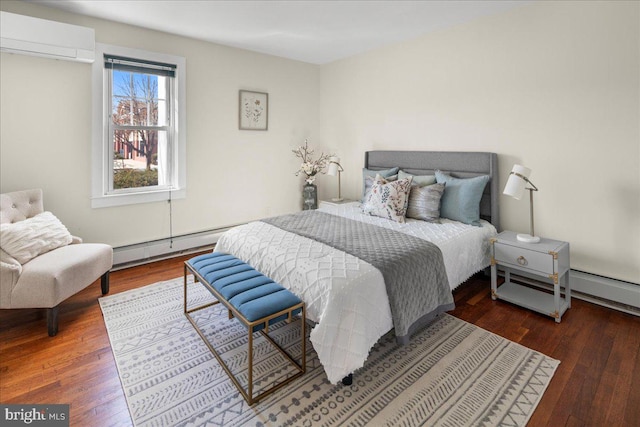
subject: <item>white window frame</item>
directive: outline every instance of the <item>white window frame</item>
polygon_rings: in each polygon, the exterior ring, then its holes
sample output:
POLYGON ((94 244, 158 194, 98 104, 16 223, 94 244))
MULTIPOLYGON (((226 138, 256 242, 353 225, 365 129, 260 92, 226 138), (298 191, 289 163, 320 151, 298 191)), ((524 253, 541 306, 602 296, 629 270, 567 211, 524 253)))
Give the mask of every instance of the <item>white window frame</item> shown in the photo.
POLYGON ((96 60, 92 66, 92 101, 93 105, 92 118, 92 208, 97 208, 154 202, 185 198, 186 192, 186 60, 182 57, 104 44, 96 43, 96 60), (110 103, 110 90, 109 77, 111 73, 104 67, 104 54, 113 55, 176 65, 173 118, 173 140, 172 149, 173 161, 171 166, 172 172, 172 185, 168 187, 123 189, 116 191, 110 191, 113 163, 113 143, 109 135, 109 126, 111 118, 110 103))

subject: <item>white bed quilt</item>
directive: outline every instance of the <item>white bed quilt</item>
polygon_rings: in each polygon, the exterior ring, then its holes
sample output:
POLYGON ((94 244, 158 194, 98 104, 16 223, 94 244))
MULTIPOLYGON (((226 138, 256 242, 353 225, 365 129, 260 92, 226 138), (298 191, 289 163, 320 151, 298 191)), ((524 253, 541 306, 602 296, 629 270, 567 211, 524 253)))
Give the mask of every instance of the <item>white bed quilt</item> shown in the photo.
POLYGON ((415 219, 407 218, 405 223, 399 223, 383 218, 362 214, 359 201, 337 205, 331 205, 321 208, 322 211, 336 215, 373 224, 417 237, 431 242, 437 245, 442 252, 450 286, 452 290, 486 267, 490 265, 490 246, 489 239, 497 235, 495 227, 487 221, 480 220, 480 227, 442 218, 440 223, 431 223, 415 219))
MULTIPOLYGON (((290 233, 268 224, 258 221, 236 227, 223 234, 217 243, 215 251, 229 253, 248 263, 264 274, 299 296, 307 304, 307 317, 316 323, 311 332, 310 338, 330 382, 336 383, 346 376, 363 366, 370 350, 380 337, 393 328, 388 299, 382 274, 373 266, 351 255, 310 239, 290 233)), ((443 253, 446 270, 452 289, 476 272, 488 265, 488 238, 496 234, 494 227, 487 223, 480 227, 469 226, 453 221, 436 224, 414 221, 402 224, 362 214, 357 203, 322 209, 327 212, 357 220, 369 222, 429 240, 438 245, 443 253)))

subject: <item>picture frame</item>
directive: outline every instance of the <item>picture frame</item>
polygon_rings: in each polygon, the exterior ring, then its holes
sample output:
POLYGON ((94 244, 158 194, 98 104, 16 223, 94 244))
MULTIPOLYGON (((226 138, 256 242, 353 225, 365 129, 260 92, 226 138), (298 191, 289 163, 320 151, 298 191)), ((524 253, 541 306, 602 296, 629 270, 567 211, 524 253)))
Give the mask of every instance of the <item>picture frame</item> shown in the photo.
POLYGON ((244 90, 239 90, 239 130, 259 130, 264 131, 268 130, 268 93, 244 90))

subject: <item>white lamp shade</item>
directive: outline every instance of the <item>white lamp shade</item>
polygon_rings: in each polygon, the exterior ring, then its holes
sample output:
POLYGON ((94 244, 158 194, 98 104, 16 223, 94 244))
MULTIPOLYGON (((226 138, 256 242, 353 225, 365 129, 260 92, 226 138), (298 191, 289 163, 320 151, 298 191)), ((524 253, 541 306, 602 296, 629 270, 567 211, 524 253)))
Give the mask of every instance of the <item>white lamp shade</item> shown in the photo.
POLYGON ((503 194, 513 197, 518 200, 521 199, 525 189, 526 181, 520 176, 527 178, 531 175, 531 169, 520 165, 514 165, 503 192, 503 194))
POLYGON ((327 175, 334 176, 338 174, 339 168, 340 158, 338 157, 330 157, 329 159, 329 163, 327 171, 327 175))

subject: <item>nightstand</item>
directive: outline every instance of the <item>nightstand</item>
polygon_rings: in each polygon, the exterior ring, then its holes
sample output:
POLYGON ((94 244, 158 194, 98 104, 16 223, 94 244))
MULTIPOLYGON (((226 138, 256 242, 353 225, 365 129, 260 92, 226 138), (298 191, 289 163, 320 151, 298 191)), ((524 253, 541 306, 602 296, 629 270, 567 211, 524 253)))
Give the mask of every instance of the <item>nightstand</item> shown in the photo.
POLYGON ((328 206, 338 206, 343 204, 355 202, 357 200, 348 199, 344 199, 341 201, 325 200, 321 200, 319 203, 319 207, 328 206))
POLYGON ((569 243, 555 240, 542 238, 539 243, 524 243, 517 240, 516 233, 509 231, 504 231, 495 238, 491 239, 492 252, 491 267, 491 294, 493 300, 501 299, 553 317, 557 323, 561 322, 561 317, 571 305, 571 288, 569 276, 570 264, 569 243), (511 281, 511 273, 523 273, 527 276, 532 276, 536 279, 553 285, 553 294, 521 285, 511 281), (499 266, 505 273, 505 282, 497 288, 497 271, 499 266), (561 297, 560 286, 561 282, 565 290, 565 296, 561 297))

